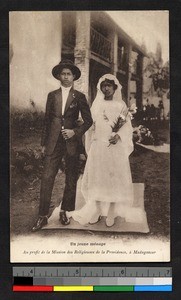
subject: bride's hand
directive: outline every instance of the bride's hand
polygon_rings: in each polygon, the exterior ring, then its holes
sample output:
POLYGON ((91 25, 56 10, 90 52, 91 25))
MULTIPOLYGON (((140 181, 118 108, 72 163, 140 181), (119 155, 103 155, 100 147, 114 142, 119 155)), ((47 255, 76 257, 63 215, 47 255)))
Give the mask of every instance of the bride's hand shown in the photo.
POLYGON ((116 135, 110 138, 109 141, 110 144, 116 144, 120 138, 120 137, 117 133, 116 135))

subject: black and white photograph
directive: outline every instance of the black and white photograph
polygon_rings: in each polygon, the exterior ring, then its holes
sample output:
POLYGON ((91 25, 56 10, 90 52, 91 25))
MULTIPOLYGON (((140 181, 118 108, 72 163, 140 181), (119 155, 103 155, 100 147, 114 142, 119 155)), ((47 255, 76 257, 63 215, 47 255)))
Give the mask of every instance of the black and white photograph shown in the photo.
POLYGON ((134 10, 124 11, 13 11, 9 13, 9 51, 10 119, 10 240, 11 263, 38 262, 42 263, 55 262, 170 262, 170 79, 169 56, 169 12, 165 10, 134 10))

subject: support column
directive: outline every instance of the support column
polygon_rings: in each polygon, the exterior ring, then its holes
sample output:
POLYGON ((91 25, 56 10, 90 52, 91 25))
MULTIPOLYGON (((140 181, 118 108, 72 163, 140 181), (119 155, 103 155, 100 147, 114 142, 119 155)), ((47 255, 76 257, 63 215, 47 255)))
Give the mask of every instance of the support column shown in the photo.
POLYGON ((143 56, 139 54, 138 61, 138 71, 139 81, 137 81, 137 90, 136 95, 137 105, 140 109, 142 107, 143 95, 143 56))
POLYGON ((116 31, 114 34, 113 49, 113 73, 116 77, 117 74, 118 68, 118 35, 116 31))
POLYGON ((76 43, 74 51, 75 63, 76 66, 80 68, 81 72, 81 76, 79 80, 75 81, 74 85, 76 89, 83 92, 86 96, 88 99, 89 83, 89 75, 90 53, 90 13, 88 10, 87 12, 83 11, 79 11, 77 12, 76 13, 76 43))
POLYGON ((130 88, 131 74, 132 76, 131 71, 131 58, 132 46, 130 45, 128 45, 127 50, 127 98, 126 96, 127 100, 127 104, 129 108, 130 102, 130 88))
POLYGON ((117 75, 118 67, 118 35, 115 28, 111 30, 108 37, 111 42, 111 70, 112 74, 116 76, 117 75))

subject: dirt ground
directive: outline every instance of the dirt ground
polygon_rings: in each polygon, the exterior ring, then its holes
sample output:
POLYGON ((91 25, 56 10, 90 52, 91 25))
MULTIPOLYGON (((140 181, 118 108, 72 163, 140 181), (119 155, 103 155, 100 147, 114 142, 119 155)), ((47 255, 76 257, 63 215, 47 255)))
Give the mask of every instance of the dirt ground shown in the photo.
MULTIPOLYGON (((40 180, 41 176, 42 166, 41 160, 35 159, 36 155, 38 152, 40 141, 40 133, 23 136, 12 136, 12 143, 11 143, 14 155, 18 158, 18 169, 14 158, 11 158, 11 200, 10 204, 11 226, 11 234, 14 235, 26 234, 30 233, 31 228, 37 216, 39 201, 40 180), (21 173, 20 162, 24 166, 21 173), (27 158, 23 156, 25 152, 28 153, 27 158), (29 162, 24 164, 25 160, 29 162)), ((141 182, 145 184, 145 208, 147 215, 150 232, 147 236, 154 236, 158 238, 169 238, 170 209, 169 194, 169 153, 158 153, 144 148, 138 145, 136 145, 135 149, 130 158, 133 182, 141 182)), ((65 177, 63 172, 60 171, 57 175, 53 192, 51 207, 51 210, 60 203, 62 197, 65 177)), ((164 136, 164 140, 168 138, 168 131, 160 131, 160 136, 164 136)), ((136 239, 136 234, 132 234, 136 239)))

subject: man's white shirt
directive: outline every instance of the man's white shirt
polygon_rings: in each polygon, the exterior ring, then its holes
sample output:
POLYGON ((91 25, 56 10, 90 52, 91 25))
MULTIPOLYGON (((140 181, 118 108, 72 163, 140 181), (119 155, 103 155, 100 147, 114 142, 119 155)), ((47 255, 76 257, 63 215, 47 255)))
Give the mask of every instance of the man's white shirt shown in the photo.
POLYGON ((67 100, 70 90, 72 87, 73 86, 67 87, 65 87, 61 85, 62 93, 62 116, 64 113, 67 100))

